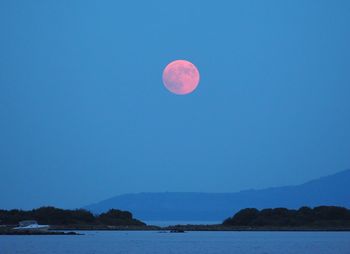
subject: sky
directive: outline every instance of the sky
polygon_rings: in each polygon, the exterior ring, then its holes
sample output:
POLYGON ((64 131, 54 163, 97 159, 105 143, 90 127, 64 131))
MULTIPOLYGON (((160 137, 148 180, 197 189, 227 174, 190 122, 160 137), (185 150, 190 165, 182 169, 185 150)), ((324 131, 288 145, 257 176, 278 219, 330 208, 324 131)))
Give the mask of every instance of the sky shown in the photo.
POLYGON ((299 0, 273 1, 193 1, 107 1, 78 0, 68 1, 41 0, 29 1, 2 0, 0 7, 0 208, 18 208, 29 209, 45 205, 52 205, 64 208, 76 208, 124 193, 176 191, 215 192, 227 192, 303 183, 309 180, 350 168, 350 1, 299 0), (184 59, 195 63, 202 77, 195 92, 183 96, 170 93, 162 84, 162 71, 168 63, 177 59, 184 59))

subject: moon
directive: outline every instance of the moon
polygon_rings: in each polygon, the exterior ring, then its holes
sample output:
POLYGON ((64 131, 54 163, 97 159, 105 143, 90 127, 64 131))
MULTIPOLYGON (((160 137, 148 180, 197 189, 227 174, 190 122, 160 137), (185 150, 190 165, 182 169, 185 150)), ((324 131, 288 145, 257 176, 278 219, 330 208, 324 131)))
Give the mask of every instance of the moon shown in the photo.
POLYGON ((162 77, 164 86, 171 92, 175 94, 181 95, 185 95, 193 92, 197 87, 199 83, 200 77, 199 71, 196 66, 192 63, 188 61, 184 60, 176 60, 169 63, 164 69, 162 77))

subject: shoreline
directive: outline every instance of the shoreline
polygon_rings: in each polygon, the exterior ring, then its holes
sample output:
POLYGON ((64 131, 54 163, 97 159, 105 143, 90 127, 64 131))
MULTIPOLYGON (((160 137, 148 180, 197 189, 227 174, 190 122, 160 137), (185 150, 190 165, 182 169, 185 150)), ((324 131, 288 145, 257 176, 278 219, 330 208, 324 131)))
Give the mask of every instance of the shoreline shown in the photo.
POLYGON ((0 235, 84 235, 75 231, 152 231, 164 233, 173 233, 196 232, 350 232, 350 227, 230 227, 219 225, 180 225, 163 227, 153 226, 151 225, 142 227, 134 226, 100 226, 92 225, 76 226, 70 225, 71 226, 54 225, 47 231, 35 231, 25 230, 27 231, 14 230, 10 227, 0 227, 0 235))

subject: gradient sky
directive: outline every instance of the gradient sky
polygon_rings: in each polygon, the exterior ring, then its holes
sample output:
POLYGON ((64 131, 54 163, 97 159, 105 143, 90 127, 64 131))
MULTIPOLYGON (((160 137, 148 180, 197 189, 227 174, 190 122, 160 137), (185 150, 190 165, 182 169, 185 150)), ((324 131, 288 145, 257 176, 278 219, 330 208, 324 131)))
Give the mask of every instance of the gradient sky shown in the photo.
POLYGON ((297 0, 283 1, 88 1, 24 1, 2 0, 0 7, 0 208, 30 208, 42 205, 53 205, 66 208, 78 207, 119 194, 133 192, 168 191, 231 192, 246 189, 295 184, 350 168, 350 1, 297 0), (162 70, 169 62, 176 59, 187 59, 197 65, 202 80, 194 93, 184 96, 173 95, 162 85, 162 70))

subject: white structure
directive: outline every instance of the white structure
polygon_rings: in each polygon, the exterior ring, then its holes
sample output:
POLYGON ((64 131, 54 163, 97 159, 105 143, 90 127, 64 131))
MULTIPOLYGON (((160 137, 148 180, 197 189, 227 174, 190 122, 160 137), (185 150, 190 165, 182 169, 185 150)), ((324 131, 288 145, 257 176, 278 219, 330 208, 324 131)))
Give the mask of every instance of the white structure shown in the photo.
POLYGON ((31 230, 44 231, 49 229, 49 225, 40 225, 34 220, 27 220, 19 222, 19 226, 14 228, 14 229, 19 230, 31 230))

